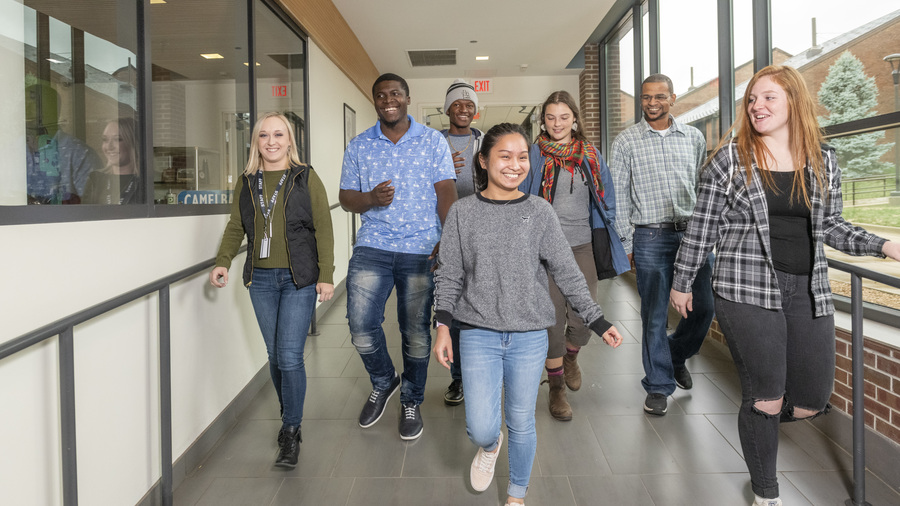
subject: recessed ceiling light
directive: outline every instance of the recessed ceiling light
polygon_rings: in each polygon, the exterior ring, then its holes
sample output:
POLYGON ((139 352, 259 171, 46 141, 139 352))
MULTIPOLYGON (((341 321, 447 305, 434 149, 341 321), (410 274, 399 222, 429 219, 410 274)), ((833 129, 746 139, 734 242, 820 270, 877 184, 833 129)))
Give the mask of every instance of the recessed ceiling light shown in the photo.
MULTIPOLYGON (((244 65, 249 67, 249 63, 248 62, 244 62, 244 65)), ((255 66, 259 66, 261 65, 258 61, 257 63, 256 61, 255 66)))
POLYGON ((52 63, 58 63, 56 64, 62 63, 64 62, 56 59, 51 58, 47 58, 46 60, 52 63))
POLYGON ((225 58, 220 54, 216 53, 207 53, 205 54, 201 54, 201 58, 202 57, 206 59, 221 59, 225 58))
POLYGON ((478 61, 484 61, 489 60, 489 56, 477 56, 474 58, 478 61))
POLYGON ((166 2, 166 0, 150 0, 150 4, 165 4, 166 2))

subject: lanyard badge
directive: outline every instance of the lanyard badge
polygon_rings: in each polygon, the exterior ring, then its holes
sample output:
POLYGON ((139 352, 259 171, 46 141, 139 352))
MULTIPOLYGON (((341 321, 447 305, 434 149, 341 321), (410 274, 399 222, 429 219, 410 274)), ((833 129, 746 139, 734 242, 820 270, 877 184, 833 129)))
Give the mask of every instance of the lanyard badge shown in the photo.
POLYGON ((259 203, 264 222, 263 236, 260 241, 260 259, 268 258, 270 254, 270 240, 272 236, 272 212, 275 206, 277 196, 287 176, 287 170, 280 179, 270 200, 267 207, 265 202, 264 181, 264 175, 257 172, 259 199, 259 203))

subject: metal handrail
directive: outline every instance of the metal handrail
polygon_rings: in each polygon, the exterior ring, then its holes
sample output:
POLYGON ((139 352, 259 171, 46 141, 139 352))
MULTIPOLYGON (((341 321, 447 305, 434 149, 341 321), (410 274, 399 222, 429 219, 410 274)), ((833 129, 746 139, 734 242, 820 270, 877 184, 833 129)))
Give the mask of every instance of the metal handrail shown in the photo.
MULTIPOLYGON (((0 344, 0 361, 10 356, 55 336, 59 336, 60 437, 62 453, 61 458, 63 505, 70 506, 78 504, 76 435, 75 420, 74 341, 74 327, 96 317, 158 291, 159 357, 160 438, 160 463, 161 467, 160 488, 162 504, 168 506, 173 504, 172 416, 171 405, 170 289, 170 285, 206 270, 215 265, 215 259, 209 259, 70 315, 6 342, 0 344)), ((239 249, 239 253, 246 251, 246 244, 239 249)))
POLYGON ((851 324, 852 400, 853 464, 853 477, 854 487, 853 496, 845 501, 846 506, 868 506, 865 497, 865 449, 864 390, 863 311, 862 277, 896 288, 900 288, 900 278, 894 277, 837 260, 828 259, 828 266, 851 274, 851 324))

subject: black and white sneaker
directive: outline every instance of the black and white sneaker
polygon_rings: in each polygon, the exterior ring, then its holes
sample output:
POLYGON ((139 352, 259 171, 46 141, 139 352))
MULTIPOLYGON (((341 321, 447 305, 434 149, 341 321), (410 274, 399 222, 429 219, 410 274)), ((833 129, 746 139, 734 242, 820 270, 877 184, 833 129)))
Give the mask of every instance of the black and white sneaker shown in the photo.
POLYGON ((360 414, 358 423, 360 427, 367 428, 373 425, 380 419, 384 412, 387 403, 392 395, 399 390, 400 384, 400 377, 396 373, 389 388, 383 391, 377 390, 373 390, 363 407, 360 414))
POLYGON ((659 416, 665 415, 667 411, 667 398, 665 395, 657 393, 651 393, 646 396, 644 407, 644 411, 649 414, 659 416))
POLYGON ((423 421, 420 412, 419 404, 408 404, 401 404, 401 414, 399 422, 399 431, 401 439, 406 440, 415 440, 423 433, 423 421))
POLYGON ((691 375, 686 366, 674 367, 674 379, 677 386, 682 389, 687 390, 691 389, 693 385, 691 375))

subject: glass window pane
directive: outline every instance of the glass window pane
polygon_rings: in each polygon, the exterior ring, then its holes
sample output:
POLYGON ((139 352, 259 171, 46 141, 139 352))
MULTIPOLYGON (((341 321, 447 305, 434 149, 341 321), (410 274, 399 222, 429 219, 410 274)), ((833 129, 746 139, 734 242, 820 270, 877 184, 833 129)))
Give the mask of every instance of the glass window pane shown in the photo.
POLYGON ((687 2, 660 2, 660 71, 672 79, 677 101, 670 111, 676 118, 699 129, 706 136, 708 149, 713 149, 719 137, 718 66, 717 0, 691 0, 687 2), (703 26, 709 29, 697 30, 685 30, 684 26, 703 26))
POLYGON ((172 2, 150 5, 153 61, 152 90, 154 158, 152 164, 154 200, 157 204, 203 204, 226 203, 230 201, 232 188, 246 165, 250 140, 249 95, 248 91, 249 69, 246 1, 195 0, 190 2, 172 2))
POLYGON ((4 121, 1 149, 19 163, 4 164, 3 173, 5 183, 0 191, 0 205, 51 204, 131 204, 144 202, 144 187, 137 156, 139 133, 135 130, 137 83, 136 4, 125 2, 112 4, 98 0, 86 0, 78 2, 3 2, 0 30, 3 48, 0 52, 4 70, 0 85, 12 104, 9 118, 24 117, 24 122, 4 121), (114 143, 103 138, 115 129, 114 143))
POLYGON ((300 160, 306 162, 306 143, 304 97, 305 48, 303 40, 299 37, 267 7, 261 3, 256 3, 256 43, 257 109, 260 113, 275 111, 283 113, 291 122, 297 139, 300 160))
MULTIPOLYGON (((900 144, 900 128, 893 128, 886 131, 829 139, 828 143, 836 148, 839 165, 842 169, 843 217, 852 223, 860 226, 875 234, 893 241, 900 241, 900 195, 897 176, 900 172, 900 160, 889 155, 881 158, 890 161, 890 170, 878 176, 852 177, 851 166, 860 145, 883 145, 888 142, 900 144)), ((831 258, 863 267, 900 278, 900 264, 891 260, 846 255, 826 246, 826 255, 831 258)), ((863 279, 864 301, 900 310, 900 290, 863 279)), ((831 269, 830 274, 833 292, 850 297, 849 274, 831 269)))
POLYGON ((830 125, 899 110, 891 67, 900 73, 900 46, 888 42, 900 40, 900 13, 895 0, 864 0, 854 3, 851 9, 836 0, 800 0, 791 2, 772 2, 772 22, 773 62, 798 68, 819 105, 820 121, 822 125, 830 125), (830 75, 833 81, 843 82, 838 88, 849 89, 848 82, 865 89, 851 97, 836 99, 837 87, 823 87, 830 75))
POLYGON ((605 101, 606 121, 606 138, 610 144, 621 131, 634 124, 634 54, 632 19, 629 17, 604 45, 606 62, 606 79, 607 85, 605 101))

